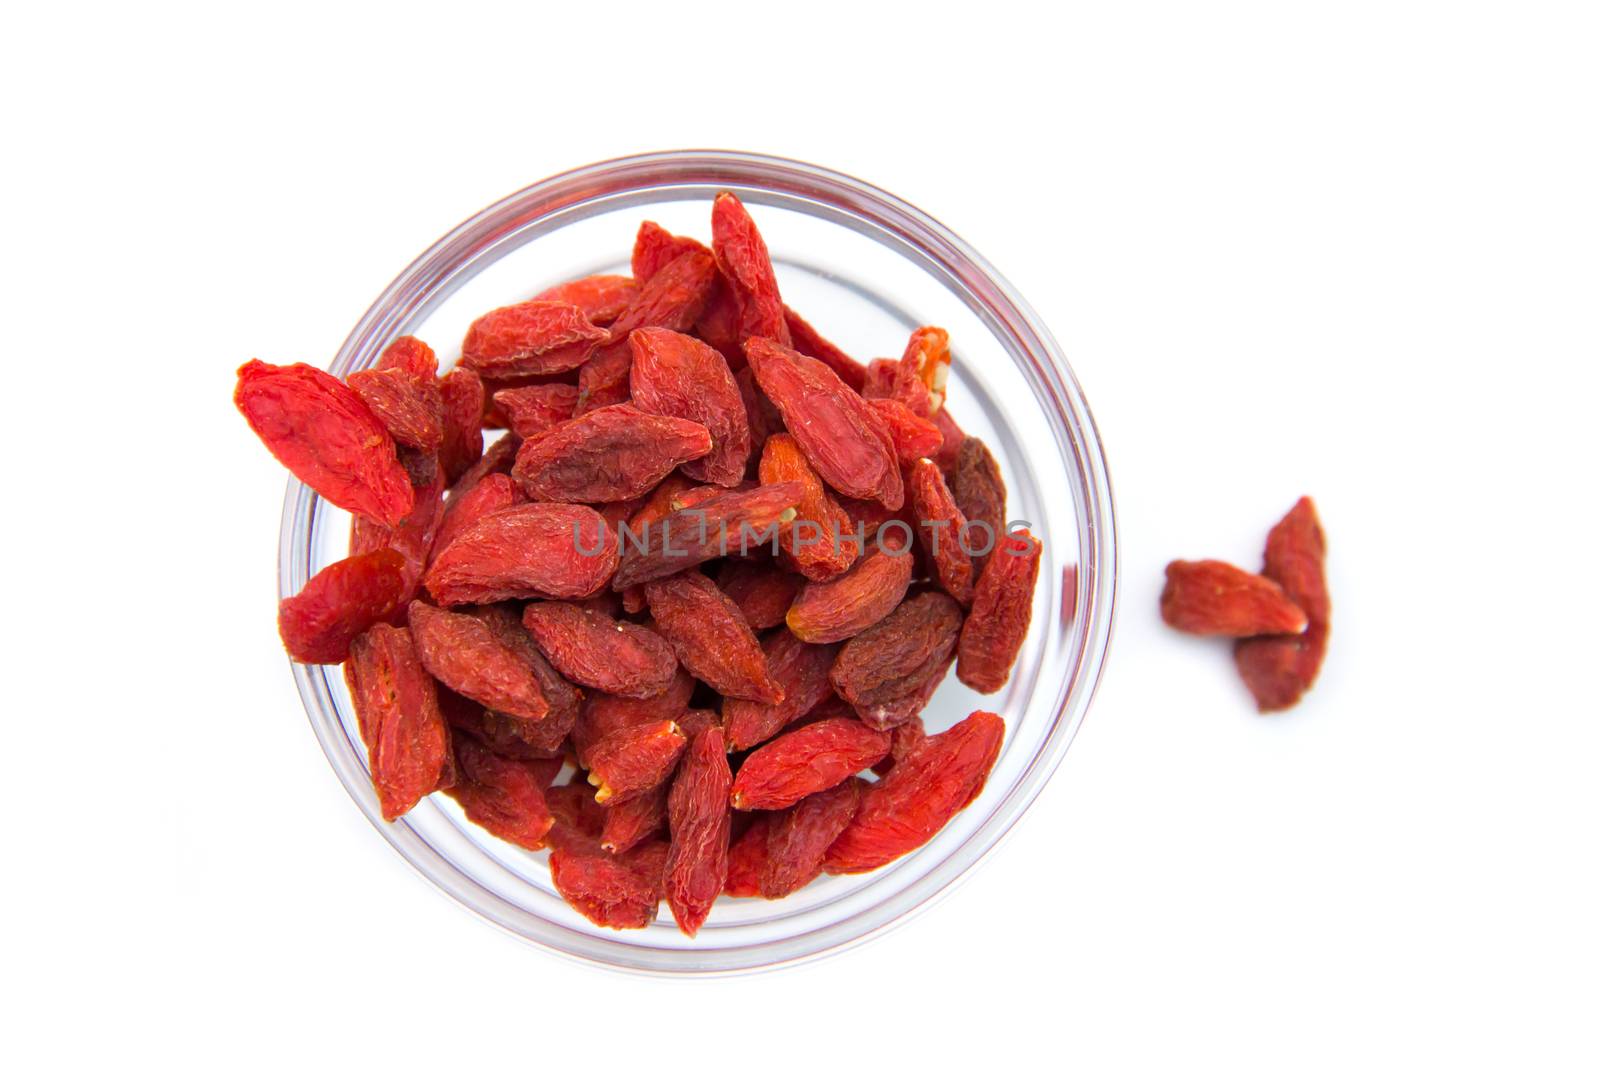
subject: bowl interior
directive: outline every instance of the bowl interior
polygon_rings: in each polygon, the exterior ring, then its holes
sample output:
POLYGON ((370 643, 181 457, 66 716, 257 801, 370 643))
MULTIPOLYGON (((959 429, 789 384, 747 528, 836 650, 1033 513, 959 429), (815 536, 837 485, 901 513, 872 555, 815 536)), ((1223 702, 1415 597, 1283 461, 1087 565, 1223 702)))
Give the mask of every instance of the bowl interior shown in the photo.
MULTIPOLYGON (((530 853, 496 839, 466 821, 456 803, 436 793, 395 825, 378 819, 349 696, 338 668, 296 667, 308 710, 337 772, 374 823, 428 878, 476 912, 535 943, 599 964, 663 972, 715 973, 778 965, 836 950, 886 928, 954 883, 1013 823, 1064 753, 1094 687, 1109 625, 1113 568, 1108 492, 1091 423, 1049 337, 982 262, 961 257, 953 269, 935 240, 898 231, 875 207, 833 202, 815 190, 776 190, 770 180, 718 169, 699 181, 679 166, 671 183, 567 193, 568 204, 535 187, 488 211, 424 256, 375 306, 339 355, 336 374, 367 365, 393 337, 414 332, 452 364, 470 321, 488 309, 523 300, 553 283, 590 273, 626 273, 634 232, 646 218, 709 243, 710 200, 720 188, 734 188, 750 208, 770 247, 784 299, 830 339, 860 360, 899 356, 913 327, 933 323, 949 329, 955 356, 948 407, 965 431, 985 439, 1003 469, 1008 489, 1008 519, 1026 521, 1045 544, 1031 630, 1008 687, 996 695, 977 695, 950 675, 923 716, 929 732, 940 731, 978 707, 1002 714, 1008 726, 1005 747, 985 791, 927 846, 875 873, 822 879, 781 901, 722 898, 692 942, 677 931, 665 906, 650 929, 620 932, 597 929, 565 905, 551 886, 545 853, 530 853)), ((286 596, 315 571, 347 554, 348 517, 293 483, 286 510, 283 579, 286 596)))

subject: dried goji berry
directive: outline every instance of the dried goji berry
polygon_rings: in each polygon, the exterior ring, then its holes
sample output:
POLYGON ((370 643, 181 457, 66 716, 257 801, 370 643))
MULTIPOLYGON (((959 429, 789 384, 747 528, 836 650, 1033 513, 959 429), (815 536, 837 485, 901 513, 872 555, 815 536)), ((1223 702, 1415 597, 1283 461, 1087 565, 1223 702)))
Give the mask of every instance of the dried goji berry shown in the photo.
POLYGON ((932 421, 939 430, 943 439, 940 447, 933 457, 947 477, 951 476, 955 468, 960 448, 967 436, 955 421, 947 406, 942 406, 934 413, 932 421))
POLYGON ((566 902, 596 925, 619 930, 645 928, 655 918, 659 898, 653 885, 627 864, 606 855, 567 848, 556 848, 549 859, 552 883, 566 902))
POLYGON ((909 496, 915 517, 918 536, 933 565, 939 583, 959 604, 971 604, 974 585, 974 566, 967 546, 971 543, 966 518, 957 505, 942 473, 933 461, 924 458, 911 466, 908 479, 909 496))
POLYGON ((630 500, 650 490, 681 462, 706 455, 711 449, 711 438, 703 425, 683 419, 645 413, 627 405, 617 405, 590 412, 523 441, 513 469, 513 479, 521 490, 533 500, 572 503, 630 500))
POLYGON ((928 419, 942 407, 951 360, 948 333, 937 327, 922 327, 913 331, 895 374, 891 395, 902 402, 916 415, 928 419))
POLYGON ((866 375, 866 367, 819 334, 815 328, 790 307, 784 306, 784 320, 790 332, 792 347, 803 355, 819 360, 825 364, 847 385, 857 392, 862 390, 866 375))
POLYGON ((530 850, 542 849, 554 821, 543 796, 545 766, 505 758, 495 754, 470 736, 458 733, 454 742, 461 773, 457 784, 445 792, 460 804, 468 819, 504 840, 530 850))
POLYGON ((957 677, 966 685, 982 693, 994 693, 1005 685, 1030 626, 1033 599, 1043 547, 1029 532, 1019 530, 1005 537, 988 559, 976 586, 972 607, 961 632, 958 648, 957 677))
POLYGON ((485 390, 481 378, 468 367, 456 367, 440 380, 439 386, 443 409, 443 438, 439 453, 447 481, 453 486, 484 456, 482 419, 485 402, 485 390))
MULTIPOLYGON (((442 522, 444 509, 443 496, 445 485, 442 468, 435 462, 428 482, 414 485, 414 501, 412 509, 398 524, 387 526, 360 515, 352 517, 350 543, 351 555, 367 554, 386 548, 396 549, 405 560, 403 589, 398 606, 401 610, 415 595, 442 522)), ((396 613, 394 621, 403 622, 403 610, 396 613)))
MULTIPOLYGON (((479 704, 446 687, 436 687, 440 710, 449 726, 456 732, 470 734, 492 752, 509 759, 528 761, 542 761, 541 765, 552 779, 562 764, 563 758, 556 747, 528 743, 515 727, 530 721, 490 711, 479 704)), ((542 725, 552 717, 548 716, 536 725, 542 725)))
POLYGON ((959 447, 954 467, 949 479, 949 486, 956 504, 967 520, 968 542, 975 573, 980 573, 989 556, 998 546, 1006 527, 1006 488, 998 464, 982 440, 975 437, 965 437, 959 447))
POLYGON ((500 724, 506 733, 513 732, 528 745, 539 750, 552 751, 559 749, 574 728, 584 692, 567 682, 543 656, 532 637, 521 624, 521 612, 511 605, 493 604, 474 608, 472 614, 483 621, 492 635, 518 658, 532 675, 550 710, 542 719, 535 720, 498 715, 492 711, 487 713, 484 730, 493 734, 497 719, 509 720, 500 724))
POLYGON ((914 558, 908 550, 884 551, 873 548, 845 574, 826 582, 806 584, 795 598, 785 617, 788 627, 802 641, 813 643, 834 643, 852 638, 889 615, 904 599, 912 577, 914 558))
POLYGON ((858 708, 887 703, 916 692, 930 673, 943 669, 953 652, 962 626, 961 608, 952 598, 940 592, 926 592, 906 599, 890 615, 844 644, 829 675, 834 688, 844 699, 858 708))
POLYGON ((374 367, 379 370, 399 369, 430 380, 436 377, 439 369, 436 355, 428 345, 416 337, 407 335, 398 338, 389 344, 374 363, 374 367))
POLYGON ((803 489, 797 482, 785 482, 756 488, 716 492, 680 510, 645 532, 642 542, 631 540, 624 544, 612 586, 619 590, 685 570, 718 556, 738 553, 772 539, 781 523, 792 519, 803 489))
POLYGON ((620 728, 606 735, 590 749, 588 782, 597 788, 594 800, 604 806, 645 793, 664 782, 676 767, 686 743, 686 736, 671 719, 620 728))
POLYGON ((740 306, 731 284, 719 274, 712 287, 705 306, 693 329, 694 334, 706 343, 723 354, 730 368, 736 372, 747 366, 742 346, 740 306))
POLYGON ((660 838, 647 841, 617 856, 618 860, 639 875, 655 894, 657 902, 664 899, 666 864, 670 851, 670 842, 660 838))
POLYGON ((482 516, 436 555, 423 582, 436 602, 445 606, 467 603, 484 603, 537 596, 582 598, 600 591, 616 571, 618 556, 616 533, 605 528, 598 512, 580 505, 536 503, 511 506, 482 516))
POLYGON ((1308 619, 1304 632, 1297 635, 1248 638, 1235 645, 1235 663, 1262 712, 1291 708, 1315 680, 1328 646, 1331 606, 1324 570, 1327 543, 1311 498, 1303 496, 1268 535, 1263 574, 1277 583, 1308 619))
POLYGON ((233 401, 260 439, 288 470, 331 504, 390 527, 399 522, 413 509, 413 488, 396 455, 394 441, 382 423, 351 388, 325 372, 304 364, 278 367, 254 359, 240 367, 233 401))
POLYGON ((630 396, 630 375, 632 359, 631 349, 625 340, 600 347, 579 370, 577 386, 578 390, 574 413, 580 415, 609 406, 628 403, 630 396))
POLYGON ((943 733, 928 737, 883 779, 866 789, 855 817, 828 849, 823 869, 830 874, 859 873, 875 869, 926 843, 979 793, 1000 752, 1004 736, 1004 721, 992 713, 976 711, 943 733))
POLYGON ((903 504, 903 491, 898 462, 884 426, 869 404, 823 364, 763 338, 752 338, 745 347, 760 388, 781 413, 787 429, 818 474, 837 491, 851 497, 878 500, 893 511, 903 504))
POLYGON ((875 730, 888 731, 895 729, 914 719, 926 708, 954 662, 954 656, 947 656, 944 660, 928 662, 907 680, 915 684, 907 692, 882 700, 856 705, 852 708, 860 720, 875 730))
POLYGON ((694 679, 680 668, 674 674, 666 689, 654 696, 642 698, 629 698, 601 692, 588 693, 572 732, 573 747, 580 767, 589 767, 591 751, 595 744, 612 732, 628 726, 665 719, 682 720, 695 687, 694 679))
POLYGON ((772 677, 783 689, 784 699, 769 703, 732 698, 723 702, 723 718, 729 744, 734 751, 750 748, 776 735, 785 725, 807 713, 830 694, 829 672, 837 650, 835 646, 802 643, 786 629, 776 631, 763 640, 762 646, 772 677))
POLYGON ((541 719, 550 713, 550 706, 525 661, 498 640, 482 619, 439 609, 418 600, 409 605, 409 623, 419 659, 431 675, 445 685, 492 710, 523 718, 541 719))
POLYGON ((372 369, 356 371, 347 376, 347 383, 368 406, 398 444, 428 452, 438 451, 443 441, 443 403, 438 382, 434 377, 420 377, 406 370, 397 369, 372 369))
POLYGON ((794 520, 779 527, 780 547, 794 560, 797 571, 812 581, 823 581, 841 574, 854 563, 860 546, 848 536, 849 517, 833 499, 791 435, 781 432, 768 438, 761 456, 759 474, 762 485, 790 481, 801 483, 803 491, 794 520))
POLYGON ((606 810, 595 802, 593 788, 579 778, 575 778, 565 784, 545 787, 544 798, 554 822, 547 836, 549 847, 593 854, 600 852, 599 838, 603 830, 606 810))
POLYGON ((622 854, 666 824, 666 809, 669 784, 662 784, 653 789, 624 800, 614 800, 608 804, 600 843, 602 850, 615 854, 622 854))
POLYGON ((452 493, 444 508, 444 512, 434 536, 429 559, 436 556, 458 536, 485 515, 513 506, 519 498, 508 475, 495 473, 489 475, 466 490, 452 493))
POLYGON ((718 194, 714 202, 712 214, 713 249, 717 265, 729 283, 740 310, 741 339, 754 337, 765 338, 787 346, 791 342, 779 291, 767 246, 746 209, 733 193, 724 191, 718 194))
POLYGON ((754 632, 783 624, 786 615, 806 581, 802 576, 765 563, 728 560, 718 575, 717 582, 724 593, 738 607, 746 622, 754 632))
POLYGON ((888 431, 898 459, 903 466, 936 455, 943 443, 943 436, 935 424, 916 415, 902 401, 886 398, 872 398, 868 402, 888 431))
POLYGON ((867 365, 861 393, 866 399, 893 399, 894 385, 899 365, 897 361, 879 358, 873 360, 867 365))
POLYGON ((466 367, 491 378, 550 374, 580 366, 592 353, 596 345, 609 337, 607 330, 592 323, 579 306, 553 301, 533 300, 493 310, 472 323, 462 344, 462 362, 466 367))
POLYGON ((748 418, 753 459, 758 459, 764 449, 765 442, 772 434, 783 432, 784 428, 781 416, 757 386, 752 368, 745 366, 734 374, 748 418))
POLYGON ((833 718, 784 734, 755 750, 745 760, 736 776, 730 803, 738 809, 780 809, 790 807, 804 797, 826 790, 872 766, 890 752, 891 736, 851 719, 833 718))
POLYGON ((1163 620, 1175 629, 1203 636, 1251 637, 1266 634, 1298 634, 1304 631, 1307 621, 1305 613, 1289 599, 1277 582, 1263 576, 1248 573, 1228 563, 1212 560, 1193 562, 1179 560, 1168 565, 1160 605, 1163 620))
POLYGON ((660 636, 637 624, 617 620, 576 604, 556 602, 535 602, 524 608, 523 622, 546 657, 566 677, 579 685, 623 696, 646 697, 662 693, 672 680, 678 664, 670 647, 660 636))
POLYGON ((392 821, 407 813, 425 795, 452 782, 455 767, 449 730, 440 711, 434 679, 422 668, 408 630, 378 623, 353 640, 344 671, 361 735, 367 747, 369 769, 383 818, 392 821))
POLYGON ((329 565, 312 577, 298 594, 280 601, 278 616, 279 633, 292 659, 305 663, 341 663, 349 656, 350 641, 375 623, 391 617, 402 602, 405 586, 405 557, 390 547, 370 553, 352 556, 329 565))
POLYGON ((767 839, 767 859, 760 880, 761 895, 769 900, 785 897, 812 881, 820 872, 828 849, 851 823, 859 808, 866 784, 860 779, 851 777, 824 791, 805 797, 793 807, 773 817, 767 839))
POLYGON ((722 730, 714 728, 703 732, 689 747, 680 763, 669 794, 668 804, 671 846, 666 866, 665 895, 678 926, 686 934, 693 937, 701 927, 713 903, 722 890, 727 878, 730 828, 730 810, 728 800, 732 782, 722 730))
POLYGON ((619 275, 593 275, 558 284, 536 295, 533 300, 572 304, 579 308, 592 324, 599 326, 608 325, 619 316, 638 294, 638 284, 633 278, 619 275))
POLYGON ((768 837, 773 817, 761 813, 734 841, 728 852, 728 869, 722 892, 731 897, 755 897, 761 894, 761 878, 766 866, 768 853, 768 837))
POLYGON ((611 326, 612 342, 624 341, 632 330, 648 327, 659 327, 678 332, 686 332, 692 328, 704 308, 717 274, 713 257, 703 249, 689 251, 668 262, 642 283, 636 297, 611 326))
POLYGON ((767 702, 782 700, 783 690, 772 677, 758 641, 737 607, 705 574, 686 572, 648 583, 644 588, 651 615, 662 636, 670 643, 681 665, 720 694, 767 702))
POLYGON ((641 222, 632 250, 630 263, 633 276, 639 283, 646 282, 665 266, 688 252, 705 250, 703 245, 692 238, 675 236, 652 221, 641 222))
POLYGON ((546 383, 498 390, 492 395, 492 403, 501 420, 518 436, 527 439, 573 418, 578 400, 578 387, 563 383, 546 383))
POLYGON ((871 769, 880 778, 885 777, 897 762, 901 762, 925 740, 927 734, 921 718, 914 716, 891 731, 891 747, 888 755, 871 769))
POLYGON ((741 481, 750 455, 749 420, 738 388, 721 354, 690 336, 655 327, 636 329, 628 338, 632 350, 631 401, 640 411, 690 420, 705 427, 713 443, 711 453, 683 464, 684 474, 697 480, 732 488, 741 481))

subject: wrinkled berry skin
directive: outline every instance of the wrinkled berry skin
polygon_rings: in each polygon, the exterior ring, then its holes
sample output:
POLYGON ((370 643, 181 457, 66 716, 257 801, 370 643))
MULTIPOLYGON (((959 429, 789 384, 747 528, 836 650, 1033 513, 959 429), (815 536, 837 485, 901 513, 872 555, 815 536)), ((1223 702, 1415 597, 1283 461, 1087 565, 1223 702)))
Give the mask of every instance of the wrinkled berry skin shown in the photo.
POLYGON ((773 703, 783 698, 784 690, 770 674, 769 666, 755 636, 736 605, 707 576, 693 571, 650 582, 643 588, 652 618, 684 667, 722 695, 773 703))
POLYGON ((609 336, 606 330, 591 323, 581 308, 571 304, 542 300, 535 300, 496 309, 473 322, 462 344, 462 365, 485 377, 502 378, 556 373, 578 367, 589 357, 595 346, 609 336))
POLYGON ((423 796, 453 783, 455 766, 449 729, 440 711, 435 684, 418 659, 408 630, 379 623, 353 640, 345 673, 360 732, 367 748, 369 769, 383 818, 392 821, 407 813, 423 796))
POLYGON ((482 517, 436 555, 423 582, 436 603, 446 606, 542 596, 581 599, 599 592, 616 571, 618 559, 617 538, 596 511, 582 505, 534 503, 503 508, 482 517))
POLYGON ((399 523, 413 508, 412 484, 396 455, 395 443, 385 427, 353 390, 328 373, 305 364, 273 366, 254 359, 240 367, 233 401, 257 435, 284 467, 331 504, 389 527, 399 523))
POLYGON ((1042 553, 1041 543, 1024 530, 1007 536, 989 557, 976 586, 972 608, 962 629, 958 647, 957 676, 964 684, 982 693, 994 693, 1005 685, 1028 632, 1042 553))
POLYGON ((658 893, 647 877, 626 863, 601 853, 576 849, 558 848, 551 853, 549 862, 552 881, 558 892, 573 908, 597 925, 616 930, 639 929, 649 926, 658 909, 658 893))
POLYGON ((827 851, 854 819, 866 789, 866 782, 852 776, 826 790, 808 796, 773 818, 767 839, 767 854, 759 882, 761 896, 768 899, 779 899, 797 891, 821 873, 827 851))
POLYGON ((589 782, 597 787, 595 802, 608 807, 650 791, 667 779, 675 768, 687 742, 685 733, 671 719, 621 728, 611 732, 591 749, 589 782))
POLYGON ((552 711, 537 680, 524 660, 499 640, 482 619, 437 608, 418 600, 410 604, 408 618, 418 657, 430 674, 444 685, 490 709, 506 715, 535 720, 543 719, 552 711))
POLYGON ((795 598, 786 615, 787 626, 799 639, 811 643, 832 643, 848 640, 887 617, 904 599, 912 577, 915 559, 909 551, 887 552, 874 549, 843 575, 826 582, 807 584, 795 598))
POLYGON ((351 641, 375 623, 390 617, 399 606, 406 587, 404 558, 396 549, 386 548, 367 554, 352 556, 329 565, 310 579, 300 593, 279 602, 279 633, 291 658, 303 663, 341 664, 348 656, 351 641))
POLYGON ((962 627, 961 609, 951 597, 939 592, 926 592, 907 599, 886 618, 845 643, 829 675, 834 688, 845 700, 857 707, 885 704, 916 692, 932 672, 943 672, 954 650, 962 627))
POLYGON ((632 354, 630 385, 631 403, 643 412, 690 420, 707 428, 713 447, 707 455, 683 463, 683 472, 690 478, 731 488, 741 482, 751 451, 749 421, 739 389, 723 357, 715 349, 692 337, 661 328, 636 329, 628 338, 632 354))
POLYGON ((1326 653, 1331 617, 1331 603, 1325 576, 1326 539, 1311 498, 1303 496, 1268 535, 1263 574, 1277 583, 1309 620, 1303 633, 1297 635, 1248 638, 1235 645, 1235 663, 1262 712, 1279 711, 1294 706, 1315 681, 1326 653))
POLYGON ((545 774, 548 768, 538 763, 508 759, 495 754, 471 737, 457 733, 455 744, 461 773, 458 782, 446 792, 461 805, 468 819, 496 836, 530 850, 541 849, 554 822, 544 799, 545 774))
POLYGON ((538 602, 526 605, 522 622, 542 651, 559 672, 578 685, 621 696, 643 698, 660 694, 668 688, 678 666, 671 648, 660 636, 645 628, 572 603, 538 602))
POLYGON ((887 776, 867 789, 854 819, 828 849, 824 869, 831 874, 859 873, 875 869, 926 843, 977 796, 1000 753, 1005 728, 1002 718, 979 710, 941 734, 931 736, 895 765, 887 776))
POLYGON ((733 784, 721 728, 710 728, 696 738, 681 761, 669 795, 668 805, 671 845, 666 864, 665 896, 679 928, 691 938, 698 932, 727 879, 730 830, 729 796, 733 784))
POLYGON ((1251 574, 1230 564, 1213 560, 1193 562, 1177 560, 1168 565, 1159 607, 1164 621, 1175 629, 1201 636, 1251 637, 1266 634, 1300 634, 1306 629, 1306 614, 1289 599, 1277 582, 1263 576, 1251 574))
POLYGON ((813 709, 830 695, 829 671, 835 660, 838 646, 803 643, 786 629, 779 629, 763 640, 762 649, 774 679, 784 691, 783 699, 774 703, 731 698, 723 702, 723 717, 729 745, 735 751, 751 748, 774 736, 787 725, 813 709))
POLYGON ((713 446, 706 428, 689 420, 649 414, 623 403, 602 408, 554 426, 522 443, 511 475, 522 492, 532 500, 573 503, 599 503, 634 499, 652 489, 680 463, 706 455, 713 446))
POLYGON ((831 788, 876 764, 890 753, 891 737, 850 718, 832 718, 786 733, 755 750, 745 759, 736 777, 731 800, 734 807, 743 810, 788 808, 807 796, 831 788))

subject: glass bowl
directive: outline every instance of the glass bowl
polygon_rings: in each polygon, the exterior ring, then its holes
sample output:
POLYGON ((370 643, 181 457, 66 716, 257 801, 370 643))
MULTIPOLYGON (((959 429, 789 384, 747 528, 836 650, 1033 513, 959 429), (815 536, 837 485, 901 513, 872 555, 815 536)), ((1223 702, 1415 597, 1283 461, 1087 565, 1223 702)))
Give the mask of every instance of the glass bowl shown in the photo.
MULTIPOLYGON (((565 904, 552 889, 546 858, 497 840, 466 821, 456 803, 436 793, 394 824, 380 818, 346 687, 338 668, 295 664, 292 669, 312 725, 338 777, 380 834, 426 879, 476 914, 537 946, 595 964, 639 972, 703 975, 771 968, 828 955, 886 932, 953 888, 1016 822, 1054 772, 1079 726, 1100 678, 1112 626, 1116 571, 1113 507, 1102 447, 1082 393, 1049 331, 1009 284, 961 239, 911 205, 850 177, 799 162, 737 153, 697 151, 641 155, 588 166, 530 186, 467 220, 405 269, 361 319, 329 368, 338 376, 366 366, 398 335, 417 334, 453 364, 470 320, 489 309, 521 300, 563 279, 596 272, 626 273, 634 232, 645 218, 708 242, 711 199, 720 190, 733 189, 750 208, 768 243, 785 301, 855 358, 899 357, 911 328, 932 323, 949 329, 955 361, 948 389, 950 409, 966 432, 983 437, 997 457, 1009 487, 1008 518, 1027 520, 1045 544, 1031 630, 1007 688, 991 696, 976 695, 950 675, 924 715, 929 732, 940 731, 978 707, 1001 714, 1008 725, 1004 748, 983 793, 926 846, 869 875, 821 878, 784 900, 720 899, 695 940, 680 935, 665 907, 650 928, 619 933, 594 927, 565 904)), ((318 569, 346 554, 349 518, 291 478, 280 535, 280 595, 293 596, 318 569)))

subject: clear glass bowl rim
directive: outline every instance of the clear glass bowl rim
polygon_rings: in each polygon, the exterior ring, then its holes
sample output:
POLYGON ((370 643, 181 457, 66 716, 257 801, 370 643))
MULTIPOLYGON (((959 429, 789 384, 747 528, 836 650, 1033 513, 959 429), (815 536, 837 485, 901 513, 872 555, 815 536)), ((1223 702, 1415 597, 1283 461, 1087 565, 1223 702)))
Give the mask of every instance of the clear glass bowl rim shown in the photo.
MULTIPOLYGON (((929 906, 964 880, 1020 819, 1061 762, 1098 688, 1112 635, 1117 587, 1117 547, 1111 486, 1100 437, 1080 386, 1048 329, 1012 286, 970 246, 927 214, 882 190, 836 171, 777 157, 730 151, 690 150, 633 155, 584 166, 535 183, 490 206, 455 228, 410 264, 375 301, 342 345, 329 370, 339 377, 366 361, 429 306, 447 295, 523 228, 568 212, 593 213, 598 203, 617 196, 711 185, 780 196, 787 208, 822 205, 826 217, 869 235, 918 263, 971 306, 1002 339, 1047 411, 1064 458, 1076 476, 1079 553, 1074 625, 1079 627, 1056 698, 1057 715, 1044 741, 1002 804, 953 852, 917 880, 861 916, 793 938, 786 955, 756 963, 720 964, 708 953, 630 947, 626 963, 586 953, 580 937, 511 906, 460 870, 402 820, 385 823, 377 808, 363 758, 350 746, 330 688, 331 668, 289 662, 310 723, 339 780, 378 832, 423 878, 474 914, 539 948, 592 965, 629 972, 699 976, 751 973, 823 958, 884 934, 929 906), (672 955, 694 955, 693 970, 680 970, 668 960, 672 955)), ((312 530, 320 500, 294 477, 289 478, 280 533, 279 597, 295 594, 311 576, 312 530)))

